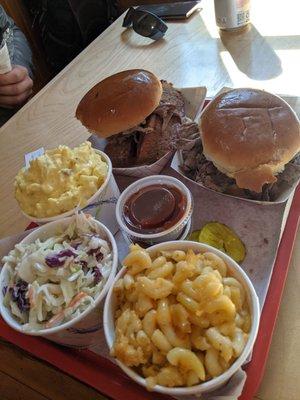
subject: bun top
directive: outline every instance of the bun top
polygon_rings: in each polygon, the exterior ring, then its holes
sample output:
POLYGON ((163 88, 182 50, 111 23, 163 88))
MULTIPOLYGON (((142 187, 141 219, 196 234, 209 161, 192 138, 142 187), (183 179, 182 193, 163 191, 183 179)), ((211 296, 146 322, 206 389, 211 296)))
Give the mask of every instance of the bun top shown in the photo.
POLYGON ((300 127, 298 118, 289 105, 279 97, 261 90, 243 88, 231 90, 216 97, 203 112, 200 124, 204 154, 220 171, 235 179, 238 186, 242 188, 260 192, 264 183, 273 183, 278 179, 274 176, 284 169, 284 165, 290 161, 300 150, 300 127))
POLYGON ((155 110, 159 104, 162 93, 162 85, 158 78, 150 72, 144 70, 134 69, 120 72, 109 77, 100 82, 87 92, 78 105, 76 112, 76 116, 88 130, 102 137, 107 137, 127 130, 139 124, 155 110))

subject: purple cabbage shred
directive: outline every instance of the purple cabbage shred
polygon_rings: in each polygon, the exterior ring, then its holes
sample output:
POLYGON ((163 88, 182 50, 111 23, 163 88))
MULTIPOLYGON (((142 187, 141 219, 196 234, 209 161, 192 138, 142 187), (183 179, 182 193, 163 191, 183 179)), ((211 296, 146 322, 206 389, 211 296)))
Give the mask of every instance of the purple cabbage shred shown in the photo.
POLYGON ((55 267, 59 267, 63 266, 67 258, 70 257, 74 256, 75 258, 76 254, 70 249, 64 249, 66 250, 61 250, 61 251, 57 253, 53 253, 46 256, 45 261, 48 266, 52 268, 55 267))
POLYGON ((26 311, 30 309, 29 299, 25 297, 28 289, 28 283, 22 280, 19 280, 14 286, 9 288, 9 291, 11 294, 12 301, 17 303, 17 305, 21 312, 22 312, 26 311))
POLYGON ((96 254, 96 258, 97 262, 98 262, 102 261, 103 257, 103 253, 100 252, 96 254))
POLYGON ((91 249, 87 251, 88 256, 89 255, 93 255, 96 254, 99 250, 99 248, 91 248, 91 249))
POLYGON ((90 249, 87 253, 87 254, 92 256, 93 255, 94 255, 98 263, 99 262, 103 259, 103 256, 102 251, 101 253, 99 246, 98 248, 90 249))
POLYGON ((87 261, 82 260, 78 263, 82 266, 83 269, 88 267, 88 265, 87 261))
POLYGON ((7 288, 9 288, 7 286, 3 286, 2 290, 3 296, 5 296, 7 292, 7 288))
POLYGON ((100 281, 102 277, 102 275, 100 271, 97 267, 94 267, 92 271, 93 271, 94 277, 94 284, 98 284, 100 281))
POLYGON ((85 274, 87 273, 89 269, 88 267, 88 263, 86 261, 82 260, 78 263, 81 265, 81 266, 84 273, 85 274))

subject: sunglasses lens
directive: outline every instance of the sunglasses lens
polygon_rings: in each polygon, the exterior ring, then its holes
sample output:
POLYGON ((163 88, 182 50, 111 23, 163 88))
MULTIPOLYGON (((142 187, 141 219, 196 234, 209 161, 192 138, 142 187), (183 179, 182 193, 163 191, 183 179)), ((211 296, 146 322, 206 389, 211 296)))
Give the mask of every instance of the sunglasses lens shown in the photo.
POLYGON ((136 10, 132 7, 130 7, 124 18, 122 25, 122 26, 127 28, 131 26, 133 21, 133 18, 135 11, 136 10))
POLYGON ((152 38, 152 39, 156 40, 162 37, 167 30, 167 26, 161 20, 150 14, 142 12, 138 13, 135 13, 133 20, 133 28, 135 32, 143 36, 152 38))

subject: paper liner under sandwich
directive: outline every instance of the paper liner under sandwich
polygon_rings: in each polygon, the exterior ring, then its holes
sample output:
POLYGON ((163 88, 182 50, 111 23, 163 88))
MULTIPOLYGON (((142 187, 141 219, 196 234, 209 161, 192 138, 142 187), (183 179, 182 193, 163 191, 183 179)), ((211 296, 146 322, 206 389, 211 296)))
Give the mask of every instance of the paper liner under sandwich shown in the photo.
MULTIPOLYGON (((174 154, 174 151, 169 151, 162 157, 154 163, 149 165, 141 165, 132 167, 120 168, 113 168, 113 173, 116 175, 121 175, 130 177, 141 178, 148 176, 159 174, 162 170, 168 163, 171 159, 174 154)), ((175 88, 181 92, 184 98, 185 106, 185 111, 187 118, 193 121, 196 120, 203 106, 207 92, 206 87, 193 87, 189 88, 175 88)), ((93 147, 98 149, 104 151, 106 140, 98 137, 99 136, 92 135, 89 139, 93 147)))
MULTIPOLYGON (((299 170, 291 164, 290 168, 295 170, 295 179, 293 179, 289 185, 284 185, 278 186, 278 194, 274 200, 255 200, 225 193, 217 191, 211 188, 206 187, 204 184, 195 181, 185 175, 180 166, 183 164, 183 159, 182 150, 179 148, 173 156, 171 166, 176 172, 189 181, 191 186, 193 185, 202 187, 209 191, 216 192, 223 196, 233 197, 242 199, 244 201, 259 203, 259 204, 282 203, 286 201, 294 192, 300 180, 300 175, 299 170)), ((281 96, 292 108, 295 103, 295 98, 287 96, 281 96)), ((224 92, 231 90, 230 88, 225 87, 217 93, 215 97, 224 92)), ((198 120, 200 120, 204 109, 198 113, 198 120)), ((193 141, 189 141, 191 142, 187 145, 190 149, 193 145, 193 141)), ((209 100, 213 100, 213 98, 209 100)))

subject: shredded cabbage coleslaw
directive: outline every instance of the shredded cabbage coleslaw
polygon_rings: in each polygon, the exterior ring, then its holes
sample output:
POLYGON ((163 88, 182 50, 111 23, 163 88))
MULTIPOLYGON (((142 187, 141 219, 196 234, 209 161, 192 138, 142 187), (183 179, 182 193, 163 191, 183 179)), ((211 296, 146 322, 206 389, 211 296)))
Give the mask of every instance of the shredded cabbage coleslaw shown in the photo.
POLYGON ((2 259, 9 269, 9 284, 3 288, 4 300, 4 305, 10 309, 11 313, 17 321, 23 325, 24 330, 32 331, 51 328, 62 324, 78 316, 88 308, 93 306, 104 285, 110 274, 112 266, 112 251, 109 243, 103 239, 99 228, 93 219, 83 213, 79 213, 74 217, 74 221, 62 232, 43 241, 38 239, 33 244, 17 244, 13 250, 2 259))

